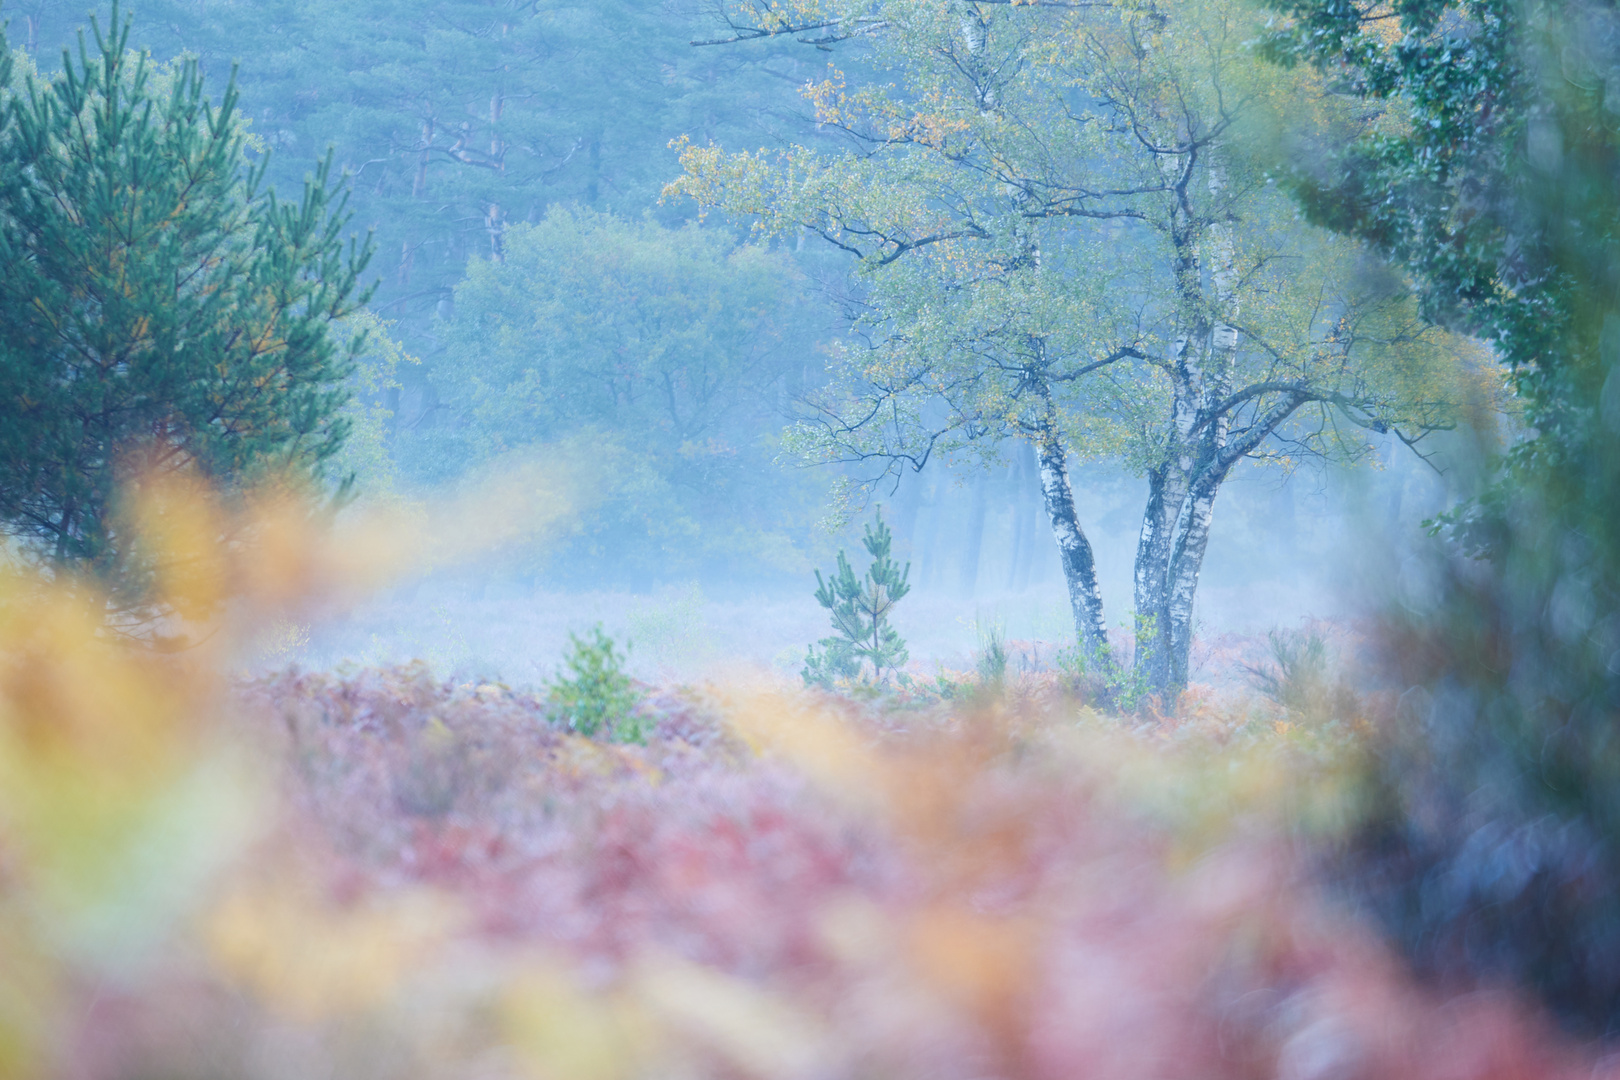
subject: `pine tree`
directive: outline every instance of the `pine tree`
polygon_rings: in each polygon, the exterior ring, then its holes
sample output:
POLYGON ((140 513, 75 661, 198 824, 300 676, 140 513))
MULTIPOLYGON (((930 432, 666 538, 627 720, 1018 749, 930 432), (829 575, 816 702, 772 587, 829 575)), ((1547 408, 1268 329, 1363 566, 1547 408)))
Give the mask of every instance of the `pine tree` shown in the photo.
POLYGON ((369 243, 343 240, 343 201, 329 184, 330 158, 305 185, 301 200, 285 204, 261 186, 265 161, 250 165, 232 83, 216 108, 204 95, 203 81, 193 62, 164 69, 127 50, 130 27, 114 4, 109 34, 93 22, 94 50, 81 37, 77 61, 65 56, 63 73, 0 101, 0 528, 54 572, 97 575, 114 595, 115 611, 140 610, 146 599, 117 517, 120 486, 134 460, 146 472, 192 471, 227 493, 266 478, 316 478, 346 437, 341 383, 361 342, 340 343, 332 325, 366 300, 358 281, 370 255, 369 243))
POLYGON ((904 641, 888 621, 891 610, 909 591, 909 562, 902 571, 891 557, 892 535, 879 514, 874 525, 866 526, 863 544, 873 561, 862 579, 856 577, 844 551, 837 553, 838 571, 825 580, 817 569, 816 601, 830 612, 837 636, 821 639, 822 654, 818 655, 812 645, 802 673, 807 685, 831 688, 838 679, 864 679, 868 663, 873 684, 883 683, 887 672, 897 672, 910 658, 904 641))

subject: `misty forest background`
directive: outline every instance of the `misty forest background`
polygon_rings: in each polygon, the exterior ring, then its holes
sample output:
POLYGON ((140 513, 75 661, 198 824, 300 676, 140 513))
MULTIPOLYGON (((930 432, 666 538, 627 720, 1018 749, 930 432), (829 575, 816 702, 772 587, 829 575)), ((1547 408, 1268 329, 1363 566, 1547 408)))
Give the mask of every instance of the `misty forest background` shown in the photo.
MULTIPOLYGON (((599 621, 634 644, 630 663, 643 674, 689 673, 723 658, 798 670, 806 645, 826 632, 807 582, 882 505, 914 590, 893 616, 916 661, 962 663, 990 632, 1056 646, 1073 638, 1074 625, 1030 444, 1010 438, 891 475, 851 502, 833 489, 860 470, 809 465, 781 445, 806 393, 827 383, 829 346, 849 331, 848 258, 809 233, 759 242, 744 219, 703 212, 691 198, 662 194, 679 169, 673 139, 740 149, 843 145, 838 134, 817 124, 801 88, 828 73, 827 56, 788 37, 697 48, 691 43, 727 35, 713 10, 695 3, 598 0, 588 3, 282 2, 230 5, 150 0, 133 8, 133 45, 162 60, 193 56, 216 96, 234 71, 253 156, 269 150, 268 183, 294 193, 330 148, 347 181, 353 231, 375 230, 373 313, 383 320, 353 382, 355 429, 332 472, 354 472, 362 499, 435 500, 537 447, 568 465, 580 511, 567 536, 451 572, 426 575, 328 625, 276 627, 260 662, 403 661, 417 656, 460 676, 532 681, 549 673, 569 631, 599 621), (540 366, 553 384, 526 385, 540 366)), ((1205 636, 1260 630, 1345 611, 1358 548, 1413 529, 1445 501, 1445 481, 1392 439, 1349 469, 1305 459, 1239 466, 1221 493, 1196 614, 1205 636)), ((1076 459, 1077 513, 1096 550, 1103 600, 1128 644, 1131 575, 1146 483, 1117 462, 1076 459)), ((87 20, 76 2, 11 2, 11 37, 47 75, 87 20)))

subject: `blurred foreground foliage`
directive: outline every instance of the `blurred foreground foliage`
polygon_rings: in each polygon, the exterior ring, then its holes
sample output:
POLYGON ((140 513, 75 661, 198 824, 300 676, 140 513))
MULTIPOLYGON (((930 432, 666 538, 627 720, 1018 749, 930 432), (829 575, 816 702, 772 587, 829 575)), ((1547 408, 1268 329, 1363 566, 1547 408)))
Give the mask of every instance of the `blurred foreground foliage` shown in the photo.
MULTIPOLYGON (((1286 728, 1213 703, 1127 731, 1076 704, 1054 679, 1003 676, 1003 691, 963 707, 885 711, 743 682, 647 694, 643 746, 589 739, 558 724, 545 694, 437 681, 424 666, 323 675, 293 671, 243 684, 225 679, 233 636, 423 558, 466 553, 507 526, 516 496, 506 488, 414 528, 381 509, 325 529, 288 498, 261 498, 234 533, 260 542, 212 547, 213 531, 160 530, 147 541, 206 554, 236 587, 238 618, 179 655, 110 644, 89 591, 13 573, 0 586, 0 1072, 17 1077, 530 1077, 578 1080, 666 1076, 1168 1077, 1289 1075, 1331 1051, 1352 1076, 1499 1076, 1504 1060, 1539 1075, 1591 1075, 1591 1062, 1504 995, 1444 998, 1410 985, 1372 937, 1302 887, 1300 842, 1335 836, 1360 813, 1351 740, 1320 754, 1286 728)), ((167 521, 206 522, 225 511, 196 488, 169 493, 167 521)))
MULTIPOLYGON (((1619 16, 1612 4, 1567 0, 1428 0, 1400 5, 1278 0, 1279 20, 1264 47, 1276 60, 1318 64, 1334 91, 1360 96, 1374 119, 1360 136, 1332 146, 1321 132, 1299 131, 1287 179, 1310 216, 1369 241, 1415 277, 1430 317, 1489 340, 1505 367, 1531 428, 1501 456, 1480 495, 1438 524, 1453 546, 1398 568, 1384 634, 1392 677, 1405 694, 1400 718, 1381 754, 1379 812, 1353 842, 1341 869, 1423 968, 1440 979, 1499 979, 1532 986, 1567 1020, 1586 1032, 1612 1035, 1620 1021, 1620 543, 1620 236, 1619 16)), ((1486 426, 1479 437, 1488 450, 1498 434, 1486 426)))
MULTIPOLYGON (((402 572, 511 546, 543 554, 577 541, 573 512, 602 493, 561 454, 495 446, 460 501, 441 506, 377 503, 330 522, 294 488, 218 492, 203 467, 148 474, 128 485, 128 534, 148 561, 164 620, 135 648, 109 633, 109 597, 88 579, 9 566, 0 581, 0 1075, 24 1077, 741 1077, 1592 1077, 1620 1072, 1601 1044, 1567 1042, 1512 987, 1527 984, 1564 1015, 1603 1032, 1615 1007, 1617 851, 1613 501, 1605 275, 1568 256, 1569 305, 1537 308, 1566 353, 1523 353, 1509 322, 1496 336, 1538 423, 1489 493, 1455 520, 1473 555, 1400 567, 1393 613, 1378 632, 1393 676, 1382 694, 1344 694, 1325 645, 1280 637, 1263 679, 1270 704, 1187 694, 1176 707, 1108 718, 1075 700, 1078 677, 1009 674, 1006 647, 990 634, 974 695, 865 705, 741 682, 648 693, 636 717, 641 745, 591 738, 553 722, 556 701, 491 682, 443 684, 423 667, 231 681, 225 674, 244 639, 402 572), (1353 910, 1316 894, 1322 853, 1438 982, 1418 985, 1353 910)), ((1607 24, 1596 16, 1567 47, 1534 116, 1596 109, 1597 73, 1581 66, 1607 24)), ((622 703, 614 649, 599 637, 583 645, 572 679, 582 698, 622 703)), ((1454 70, 1423 59, 1443 6, 1416 4, 1399 59, 1419 75, 1454 70)), ((1456 49, 1488 47, 1518 8, 1469 8, 1456 49)), ((770 32, 813 7, 792 3, 728 6, 770 32)), ((1507 299, 1557 296, 1506 258, 1507 299)), ((1504 143, 1545 164, 1549 141, 1509 124, 1504 143)))

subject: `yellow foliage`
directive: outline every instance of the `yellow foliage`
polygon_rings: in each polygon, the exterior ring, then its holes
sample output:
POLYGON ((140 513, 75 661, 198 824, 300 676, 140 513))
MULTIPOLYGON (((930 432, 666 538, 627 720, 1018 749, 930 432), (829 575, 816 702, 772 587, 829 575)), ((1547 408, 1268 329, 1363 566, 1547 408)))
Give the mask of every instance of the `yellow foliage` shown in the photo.
POLYGON ((282 874, 253 876, 241 882, 207 917, 207 942, 222 971, 289 1018, 308 1023, 384 1007, 410 977, 422 971, 456 925, 454 909, 445 902, 426 894, 411 894, 344 908, 320 897, 309 882, 292 867, 281 867, 282 874))

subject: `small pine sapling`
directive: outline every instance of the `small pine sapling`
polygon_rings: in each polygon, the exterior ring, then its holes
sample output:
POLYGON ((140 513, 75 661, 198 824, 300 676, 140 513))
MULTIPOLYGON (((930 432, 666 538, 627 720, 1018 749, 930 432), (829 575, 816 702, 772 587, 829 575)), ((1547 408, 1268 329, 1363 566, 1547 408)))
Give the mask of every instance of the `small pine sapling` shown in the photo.
POLYGON ((838 681, 867 680, 869 663, 871 683, 882 684, 889 672, 898 672, 910 658, 905 642, 887 621, 895 604, 909 592, 909 562, 902 570, 891 557, 892 535, 879 514, 874 525, 867 525, 862 542, 873 561, 862 579, 856 577, 843 550, 838 553, 838 571, 824 580, 818 569, 815 599, 830 612, 836 636, 820 639, 821 653, 811 646, 802 674, 807 686, 834 687, 838 681))
POLYGON ((549 684, 549 702, 558 717, 581 736, 595 737, 599 734, 618 741, 646 742, 645 724, 634 711, 640 700, 630 677, 624 670, 625 656, 616 649, 614 641, 598 625, 586 641, 570 633, 571 649, 563 661, 569 675, 560 675, 549 684))

